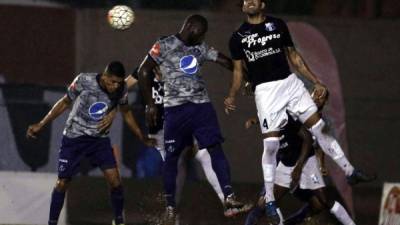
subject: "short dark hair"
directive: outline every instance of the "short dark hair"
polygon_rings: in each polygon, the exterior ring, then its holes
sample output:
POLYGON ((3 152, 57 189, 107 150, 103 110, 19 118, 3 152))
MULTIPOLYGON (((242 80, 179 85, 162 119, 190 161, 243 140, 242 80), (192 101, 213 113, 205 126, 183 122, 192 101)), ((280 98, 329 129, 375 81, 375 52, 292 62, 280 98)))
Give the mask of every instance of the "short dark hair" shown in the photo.
MULTIPOLYGON (((241 9, 243 6, 243 1, 245 0, 240 0, 238 1, 238 5, 241 9)), ((267 4, 267 0, 259 0, 265 4, 267 4)))
POLYGON ((125 73, 125 69, 123 65, 120 61, 113 61, 109 63, 105 69, 105 73, 110 75, 114 75, 120 78, 125 78, 126 74, 125 73))
POLYGON ((186 18, 185 23, 186 24, 194 24, 203 30, 206 31, 208 30, 208 23, 207 19, 203 16, 198 14, 193 14, 186 18))

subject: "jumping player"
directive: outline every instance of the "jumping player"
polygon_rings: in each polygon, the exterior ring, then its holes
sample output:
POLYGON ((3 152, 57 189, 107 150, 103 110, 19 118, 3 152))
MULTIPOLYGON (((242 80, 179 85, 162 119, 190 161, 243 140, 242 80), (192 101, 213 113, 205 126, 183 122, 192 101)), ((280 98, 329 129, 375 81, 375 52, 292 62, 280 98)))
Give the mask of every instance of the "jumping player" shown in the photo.
POLYGON ((68 88, 67 94, 58 101, 40 122, 29 126, 27 133, 27 138, 35 138, 45 126, 55 119, 65 111, 72 105, 72 109, 70 113, 64 129, 62 141, 59 153, 58 172, 58 178, 51 197, 50 213, 48 225, 56 225, 63 205, 66 191, 73 176, 77 174, 80 162, 84 157, 88 158, 93 166, 101 167, 110 189, 111 202, 113 209, 114 217, 113 224, 124 225, 123 207, 124 203, 123 190, 119 173, 116 167, 116 162, 109 139, 107 130, 99 131, 98 127, 100 121, 106 113, 115 108, 119 107, 125 121, 133 133, 148 146, 154 146, 155 140, 147 138, 143 135, 135 120, 127 103, 127 91, 124 83, 125 71, 123 66, 119 61, 115 61, 108 64, 103 73, 99 74, 95 73, 82 73, 78 75, 68 88))
MULTIPOLYGON (((199 162, 202 167, 208 181, 213 188, 221 202, 223 204, 225 199, 216 175, 212 168, 211 161, 207 154, 204 154, 204 151, 198 151, 196 143, 194 145, 186 146, 178 161, 178 166, 176 187, 175 200, 176 204, 179 204, 182 190, 186 176, 187 164, 188 156, 194 156, 195 160, 199 162)), ((157 123, 154 125, 148 124, 149 137, 154 138, 157 142, 156 147, 160 154, 164 162, 166 153, 164 146, 164 131, 163 127, 164 123, 164 108, 163 104, 164 92, 164 87, 161 77, 161 73, 158 66, 153 69, 151 86, 152 88, 152 97, 157 108, 157 123)), ((128 76, 125 80, 128 90, 129 90, 138 83, 138 68, 136 68, 131 75, 128 76)), ((104 117, 99 128, 100 130, 110 126, 115 115, 116 110, 114 110, 104 117)), ((224 211, 224 216, 232 216, 233 214, 231 210, 224 211)))
POLYGON ((185 147, 193 144, 193 137, 197 140, 200 154, 209 159, 211 166, 217 177, 224 196, 224 206, 225 212, 242 212, 247 206, 235 200, 235 196, 231 186, 230 169, 221 145, 223 141, 215 111, 209 99, 205 84, 200 72, 202 64, 207 61, 215 62, 228 69, 232 69, 232 63, 230 59, 214 49, 207 46, 203 41, 208 28, 208 22, 202 15, 192 15, 187 18, 178 34, 168 36, 160 39, 155 43, 139 69, 139 84, 146 102, 146 111, 147 119, 150 124, 156 124, 157 109, 151 94, 151 71, 159 65, 164 85, 164 131, 166 155, 166 160, 164 170, 164 186, 167 203, 167 211, 174 215, 176 205, 175 196, 177 169, 177 162, 182 151, 185 147))
POLYGON ((258 115, 263 136, 263 146, 262 165, 266 194, 266 213, 271 224, 279 224, 279 217, 277 213, 273 191, 276 163, 276 154, 279 148, 279 131, 284 127, 288 120, 287 112, 296 119, 305 124, 317 141, 324 152, 335 161, 344 172, 351 184, 371 180, 372 178, 355 169, 349 162, 337 141, 331 136, 324 132, 325 123, 317 112, 317 108, 312 100, 303 83, 295 74, 290 71, 289 62, 297 72, 312 82, 317 96, 322 98, 327 93, 326 88, 310 70, 295 48, 286 24, 283 20, 265 15, 266 0, 241 0, 242 11, 247 15, 247 21, 241 25, 239 29, 233 33, 229 45, 233 61, 233 81, 229 93, 224 102, 226 112, 236 109, 235 97, 242 83, 244 63, 247 66, 249 80, 255 92, 255 99, 258 115))
MULTIPOLYGON (((323 177, 320 171, 318 161, 315 154, 319 146, 313 144, 313 140, 311 135, 300 121, 294 121, 291 116, 288 116, 288 122, 281 133, 280 148, 277 154, 278 165, 276 169, 274 192, 274 196, 278 202, 290 191, 301 200, 309 203, 308 207, 303 208, 299 215, 294 216, 284 222, 285 225, 292 225, 303 222, 306 216, 320 212, 323 210, 329 210, 343 225, 355 225, 355 223, 346 211, 344 207, 338 202, 328 198, 326 192, 323 177)), ((260 193, 260 198, 257 205, 249 213, 245 225, 255 225, 262 216, 265 209, 265 189, 260 193)), ((322 110, 326 98, 315 99, 319 110, 322 110)), ((283 219, 278 209, 281 221, 283 221, 283 219)), ((253 121, 247 121, 253 124, 258 123, 253 121)), ((249 123, 245 123, 247 128, 250 126, 249 123)))

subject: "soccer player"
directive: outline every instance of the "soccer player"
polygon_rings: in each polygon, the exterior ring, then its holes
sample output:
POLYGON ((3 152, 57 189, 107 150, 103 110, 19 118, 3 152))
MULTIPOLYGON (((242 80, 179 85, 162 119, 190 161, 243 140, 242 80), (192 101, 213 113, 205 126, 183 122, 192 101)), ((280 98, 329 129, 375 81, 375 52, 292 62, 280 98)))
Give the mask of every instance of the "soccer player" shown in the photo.
POLYGON ((72 177, 78 172, 80 162, 84 157, 88 158, 93 166, 101 167, 110 189, 111 203, 113 208, 114 216, 113 224, 124 224, 123 206, 124 202, 123 190, 119 173, 116 167, 116 162, 110 142, 107 129, 98 130, 99 123, 106 113, 118 106, 126 123, 135 135, 148 146, 154 146, 155 141, 144 136, 135 120, 127 103, 127 91, 124 83, 125 71, 123 66, 119 61, 115 61, 108 64, 103 73, 99 74, 95 73, 82 73, 77 76, 68 88, 67 94, 58 101, 40 122, 29 126, 27 133, 27 138, 35 138, 45 126, 55 119, 71 106, 72 108, 65 126, 59 154, 58 171, 58 178, 51 197, 50 213, 48 225, 56 225, 61 210, 63 206, 65 194, 72 177))
MULTIPOLYGON (((203 151, 198 151, 196 142, 194 145, 186 146, 184 151, 182 152, 178 161, 178 165, 175 199, 176 204, 179 204, 182 190, 186 176, 187 164, 186 162, 191 154, 195 159, 200 163, 208 181, 213 188, 221 202, 224 203, 224 195, 222 191, 216 175, 212 168, 211 161, 207 154, 203 151)), ((164 131, 163 127, 164 123, 164 105, 163 107, 164 89, 161 74, 158 66, 153 69, 151 76, 151 81, 152 97, 157 108, 156 124, 148 124, 149 136, 157 141, 157 145, 155 146, 159 152, 164 162, 166 153, 164 146, 164 131)), ((125 80, 128 90, 129 90, 138 83, 138 68, 136 68, 131 75, 128 76, 125 80)), ((116 110, 114 110, 104 117, 99 128, 103 129, 110 126, 115 115, 116 110)), ((228 210, 224 212, 224 215, 231 216, 232 212, 228 210)))
POLYGON ((220 187, 224 195, 224 205, 225 215, 232 215, 244 211, 248 206, 235 200, 235 196, 231 186, 230 169, 221 145, 223 140, 215 111, 210 101, 201 73, 201 65, 207 61, 215 62, 228 69, 232 70, 232 63, 230 59, 207 45, 203 40, 208 28, 208 21, 202 15, 191 15, 185 21, 179 33, 161 38, 156 42, 142 63, 139 72, 139 84, 146 102, 146 112, 148 123, 156 124, 157 109, 151 94, 151 71, 159 65, 164 85, 164 131, 166 158, 164 169, 164 186, 167 203, 167 213, 171 212, 171 218, 175 213, 176 207, 175 196, 177 169, 177 162, 182 151, 185 147, 193 144, 193 137, 197 140, 200 154, 208 158, 211 163, 211 167, 217 176, 220 187))
MULTIPOLYGON (((280 147, 277 156, 278 165, 276 169, 274 191, 274 195, 277 201, 281 199, 290 191, 301 200, 309 202, 309 206, 302 209, 300 213, 285 221, 283 224, 288 225, 294 225, 302 222, 308 214, 320 212, 324 210, 329 210, 343 225, 355 225, 355 223, 340 203, 327 197, 324 181, 319 168, 319 164, 315 154, 318 146, 313 146, 313 138, 307 129, 298 121, 294 121, 292 117, 288 115, 288 122, 281 133, 280 142, 280 147)), ((261 192, 258 204, 249 212, 245 225, 255 225, 265 210, 265 189, 261 192)), ((327 95, 326 96, 315 100, 321 111, 326 101, 327 95)), ((250 123, 253 124, 258 123, 253 120, 246 123, 246 128, 250 127, 250 123)), ((281 221, 283 221, 282 216, 278 208, 281 221)))
POLYGON ((244 63, 248 71, 248 77, 255 92, 255 99, 258 115, 263 136, 263 146, 262 165, 266 194, 266 213, 271 223, 279 224, 279 217, 277 213, 273 191, 276 163, 276 154, 279 148, 279 132, 289 120, 286 111, 294 117, 304 123, 318 142, 324 152, 335 161, 338 166, 344 171, 349 183, 353 184, 359 182, 372 180, 372 178, 355 169, 349 162, 337 141, 331 136, 324 132, 325 123, 317 112, 317 108, 312 100, 303 83, 296 75, 290 71, 289 62, 297 72, 312 82, 316 91, 317 97, 323 97, 327 93, 326 88, 308 67, 294 46, 287 26, 283 20, 265 15, 266 0, 241 0, 242 12, 247 15, 247 19, 231 37, 229 45, 233 61, 233 81, 229 93, 224 102, 226 112, 236 109, 235 97, 241 85, 243 74, 244 63))

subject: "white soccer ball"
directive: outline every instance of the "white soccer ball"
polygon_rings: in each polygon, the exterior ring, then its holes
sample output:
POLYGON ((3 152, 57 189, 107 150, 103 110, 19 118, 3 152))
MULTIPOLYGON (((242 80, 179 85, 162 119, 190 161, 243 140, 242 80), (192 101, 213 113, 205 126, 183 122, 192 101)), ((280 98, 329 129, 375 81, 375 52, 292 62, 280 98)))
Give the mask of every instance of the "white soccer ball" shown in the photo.
POLYGON ((125 30, 129 28, 132 24, 134 22, 135 16, 133 11, 129 6, 123 5, 117 5, 108 11, 108 21, 111 27, 118 30, 125 30))

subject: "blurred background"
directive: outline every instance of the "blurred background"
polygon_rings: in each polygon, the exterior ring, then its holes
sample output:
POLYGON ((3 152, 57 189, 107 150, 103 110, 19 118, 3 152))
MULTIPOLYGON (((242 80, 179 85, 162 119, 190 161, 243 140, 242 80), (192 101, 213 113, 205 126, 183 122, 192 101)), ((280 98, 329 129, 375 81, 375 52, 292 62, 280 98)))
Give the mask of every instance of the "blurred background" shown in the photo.
MULTIPOLYGON (((38 140, 32 141, 25 140, 25 131, 29 124, 39 121, 57 100, 65 94, 66 87, 79 72, 101 72, 107 63, 113 60, 121 60, 129 72, 138 66, 157 38, 176 33, 187 16, 196 12, 206 16, 209 21, 209 31, 206 38, 207 43, 229 56, 228 41, 232 33, 244 19, 236 0, 72 0, 0 0, 0 224, 46 224, 51 186, 54 186, 58 150, 66 114, 55 120, 42 134, 38 140), (106 23, 107 11, 116 4, 126 4, 135 11, 135 21, 131 28, 125 31, 114 30, 106 23), (28 207, 28 202, 36 207, 28 207)), ((394 0, 269 0, 267 6, 268 12, 287 21, 295 42, 307 62, 333 93, 329 106, 326 112, 338 138, 346 150, 353 164, 368 172, 378 174, 378 181, 351 188, 346 184, 340 171, 330 162, 327 180, 331 194, 341 200, 354 215, 358 224, 367 225, 378 224, 385 182, 395 183, 400 181, 400 137, 398 133, 400 103, 400 80, 398 71, 400 43, 400 1, 394 0)), ((232 178, 237 187, 238 195, 253 201, 262 182, 262 173, 260 160, 262 152, 261 139, 258 128, 245 130, 244 123, 247 118, 255 115, 255 107, 252 98, 243 96, 238 99, 239 110, 228 117, 223 112, 223 99, 227 93, 232 73, 212 64, 206 64, 203 71, 211 98, 216 108, 225 138, 224 149, 231 164, 232 178)), ((127 188, 127 218, 129 224, 152 224, 151 217, 163 210, 159 195, 161 191, 160 174, 160 159, 156 150, 145 148, 124 126, 121 118, 117 117, 111 131, 112 142, 121 150, 121 169, 127 188)), ((107 188, 100 171, 92 169, 83 162, 80 175, 72 185, 66 206, 64 224, 109 224, 111 220, 111 209, 108 203, 107 188)), ((243 218, 228 221, 222 218, 222 209, 195 163, 189 175, 182 206, 189 213, 186 224, 242 224, 243 218), (194 213, 189 207, 195 203, 199 209, 194 213)), ((130 93, 130 103, 141 126, 145 129, 142 100, 136 89, 130 93)), ((286 205, 288 213, 294 210, 301 204, 289 198, 286 205)))

